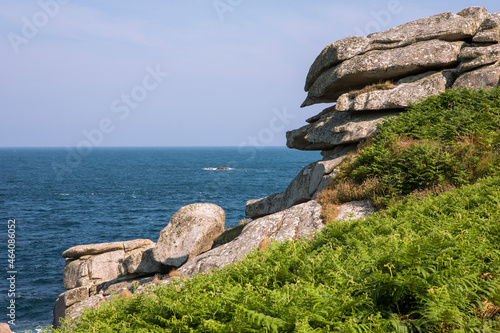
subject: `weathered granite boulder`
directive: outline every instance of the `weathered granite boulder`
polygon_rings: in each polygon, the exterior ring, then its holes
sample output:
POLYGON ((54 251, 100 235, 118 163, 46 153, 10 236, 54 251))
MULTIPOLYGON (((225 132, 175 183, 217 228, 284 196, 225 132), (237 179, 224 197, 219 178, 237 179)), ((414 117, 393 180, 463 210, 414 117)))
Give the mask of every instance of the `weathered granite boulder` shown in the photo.
POLYGON ((403 109, 409 105, 409 103, 418 101, 432 95, 436 95, 448 88, 452 86, 455 75, 455 71, 445 71, 437 73, 433 72, 421 74, 400 80, 395 83, 396 87, 388 90, 377 90, 354 95, 351 93, 342 94, 337 101, 336 108, 337 111, 360 111, 390 109, 403 109))
POLYGON ((421 19, 404 24, 386 31, 374 33, 366 37, 349 37, 331 44, 326 47, 315 60, 308 73, 305 86, 305 91, 308 91, 316 80, 323 72, 344 61, 372 50, 382 50, 403 47, 421 41, 436 39, 447 41, 456 41, 470 38, 475 35, 487 14, 486 8, 480 7, 473 7, 469 10, 465 10, 457 14, 453 14, 448 12, 421 19))
POLYGON ((459 77, 454 83, 453 88, 458 88, 463 87, 472 89, 481 88, 490 88, 499 85, 500 79, 500 61, 492 65, 483 67, 478 69, 465 73, 459 77))
POLYGON ((447 12, 416 20, 393 28, 385 31, 374 33, 368 36, 373 44, 380 48, 392 48, 405 46, 416 42, 434 39, 438 40, 453 41, 468 39, 475 35, 487 15, 487 10, 483 7, 470 7, 458 13, 454 14, 447 12))
POLYGON ((399 114, 401 110, 383 110, 385 111, 367 112, 343 111, 344 112, 334 111, 324 115, 316 122, 286 133, 287 141, 287 147, 302 150, 330 150, 339 145, 356 143, 366 139, 372 136, 376 133, 378 124, 382 123, 384 118, 394 116, 399 114))
POLYGON ((492 64, 500 60, 500 44, 493 44, 495 45, 468 47, 466 47, 461 50, 459 58, 460 58, 462 62, 459 66, 457 70, 459 72, 466 72, 479 67, 492 64))
POLYGON ((56 302, 54 309, 54 315, 53 326, 58 329, 60 319, 77 318, 86 308, 97 308, 102 302, 106 302, 115 297, 119 297, 126 290, 132 294, 134 291, 134 285, 141 286, 151 283, 155 278, 150 276, 148 277, 125 277, 105 282, 97 286, 97 288, 82 287, 70 290, 60 295, 56 302))
POLYGON ((246 205, 245 216, 254 219, 281 211, 285 210, 295 205, 309 201, 314 198, 315 194, 325 188, 328 182, 325 183, 325 177, 331 177, 335 167, 339 165, 346 155, 356 149, 356 145, 337 146, 334 151, 330 152, 329 158, 322 161, 315 162, 303 168, 300 172, 289 185, 285 191, 280 193, 270 195, 264 198, 253 200, 249 200, 246 205))
POLYGON ((445 68, 458 65, 458 57, 464 42, 448 42, 440 40, 430 40, 413 44, 400 48, 385 50, 374 50, 345 61, 321 74, 308 91, 308 95, 302 107, 318 103, 335 102, 342 94, 366 85, 384 80, 395 79, 428 71, 438 68, 445 68))
POLYGON ((183 207, 177 212, 172 217, 169 224, 161 231, 160 236, 156 245, 153 249, 153 256, 156 261, 165 265, 179 267, 189 259, 194 257, 203 252, 209 250, 212 246, 213 242, 224 230, 225 214, 223 209, 216 205, 204 203, 200 203, 183 207))
POLYGON ((6 323, 0 323, 0 333, 12 333, 12 331, 10 329, 9 325, 6 323))
POLYGON ((498 43, 500 39, 500 12, 496 12, 488 15, 481 25, 478 31, 473 38, 473 42, 478 43, 498 43))
POLYGON ((132 241, 98 244, 82 245, 71 248, 65 251, 63 255, 67 260, 63 271, 64 279, 64 286, 67 290, 80 287, 96 285, 116 278, 123 275, 158 272, 161 268, 161 265, 153 260, 151 252, 155 242, 148 240, 141 239, 132 241))
MULTIPOLYGON (((89 296, 79 302, 67 306, 65 302, 65 297, 62 293, 57 300, 54 309, 54 317, 53 324, 54 328, 60 328, 60 319, 72 319, 78 317, 82 314, 85 309, 90 308, 97 308, 101 302, 109 300, 109 297, 107 298, 100 294, 89 296)), ((70 291, 65 293, 72 292, 70 291)))

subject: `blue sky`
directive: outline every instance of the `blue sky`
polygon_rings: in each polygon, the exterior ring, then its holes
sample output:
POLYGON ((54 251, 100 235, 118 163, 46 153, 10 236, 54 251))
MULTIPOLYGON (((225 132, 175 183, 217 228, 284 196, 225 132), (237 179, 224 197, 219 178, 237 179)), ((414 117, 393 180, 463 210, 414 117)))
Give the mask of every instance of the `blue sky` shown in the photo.
POLYGON ((383 0, 349 1, 177 0, 165 1, 153 0, 141 1, 119 0, 97 1, 43 0, 37 1, 3 0, 0 4, 0 72, 2 76, 0 92, 0 146, 75 146, 87 144, 94 146, 202 146, 285 145, 285 131, 305 125, 304 120, 320 112, 328 105, 317 105, 303 109, 298 108, 306 96, 303 86, 310 65, 325 46, 341 38, 384 30, 415 19, 447 11, 457 12, 469 6, 482 5, 491 12, 500 11, 499 0, 474 1, 383 0))

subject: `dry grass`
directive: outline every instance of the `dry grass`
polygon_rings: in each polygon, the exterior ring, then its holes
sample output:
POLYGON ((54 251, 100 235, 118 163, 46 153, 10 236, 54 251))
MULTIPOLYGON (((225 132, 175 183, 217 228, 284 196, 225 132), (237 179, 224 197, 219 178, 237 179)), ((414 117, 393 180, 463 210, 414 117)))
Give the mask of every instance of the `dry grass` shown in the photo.
POLYGON ((130 289, 124 288, 122 292, 120 293, 119 298, 124 299, 129 299, 133 297, 133 294, 128 290, 130 289))
POLYGON ((154 279, 152 281, 153 284, 158 285, 158 284, 160 281, 159 276, 158 278, 158 274, 155 274, 154 279))
POLYGON ((344 181, 331 185, 319 194, 318 200, 322 208, 322 218, 325 223, 331 223, 336 220, 339 210, 339 205, 346 202, 375 198, 380 195, 381 183, 377 178, 371 178, 366 180, 361 184, 357 184, 349 180, 344 181))
POLYGON ((384 82, 380 82, 363 87, 362 89, 350 91, 349 94, 349 98, 353 99, 357 96, 361 94, 379 90, 387 90, 395 88, 396 86, 392 81, 388 80, 384 82))
POLYGON ((264 237, 261 242, 260 242, 258 246, 259 250, 265 251, 263 250, 265 250, 269 247, 270 243, 270 239, 268 237, 264 237))
POLYGON ((500 307, 493 303, 493 302, 485 300, 482 300, 482 307, 475 310, 477 317, 481 319, 482 320, 495 320, 500 312, 500 307))
POLYGON ((177 277, 181 276, 181 274, 178 270, 174 269, 173 269, 169 272, 168 277, 172 278, 173 277, 177 277))

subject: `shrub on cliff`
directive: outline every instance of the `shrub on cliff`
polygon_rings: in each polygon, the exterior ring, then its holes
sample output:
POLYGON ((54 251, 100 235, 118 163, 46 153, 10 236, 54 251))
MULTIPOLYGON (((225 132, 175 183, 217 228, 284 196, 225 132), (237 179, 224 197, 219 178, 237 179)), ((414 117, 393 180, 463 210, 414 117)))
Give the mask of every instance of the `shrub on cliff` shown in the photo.
POLYGON ((380 126, 379 134, 360 148, 357 154, 343 164, 328 190, 323 193, 321 201, 324 206, 362 199, 369 199, 380 208, 386 207, 413 192, 433 190, 439 192, 443 189, 470 184, 481 177, 500 174, 500 87, 492 89, 475 91, 468 89, 448 90, 440 95, 430 97, 424 101, 410 106, 407 112, 398 117, 390 119, 380 126))

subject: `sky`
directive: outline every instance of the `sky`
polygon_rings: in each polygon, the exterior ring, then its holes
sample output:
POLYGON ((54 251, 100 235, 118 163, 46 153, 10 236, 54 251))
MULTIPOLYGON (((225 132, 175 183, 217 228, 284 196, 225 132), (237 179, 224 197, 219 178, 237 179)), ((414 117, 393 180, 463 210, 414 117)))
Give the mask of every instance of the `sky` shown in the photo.
POLYGON ((400 0, 303 1, 293 0, 156 0, 134 1, 127 0, 87 1, 65 0, 1 0, 0 5, 0 116, 0 147, 191 146, 285 146, 285 132, 303 126, 306 120, 329 106, 322 104, 301 109, 300 105, 306 96, 303 88, 310 65, 325 46, 346 37, 381 31, 420 18, 448 11, 455 13, 469 6, 485 6, 490 13, 500 10, 499 0, 470 1, 400 0))

